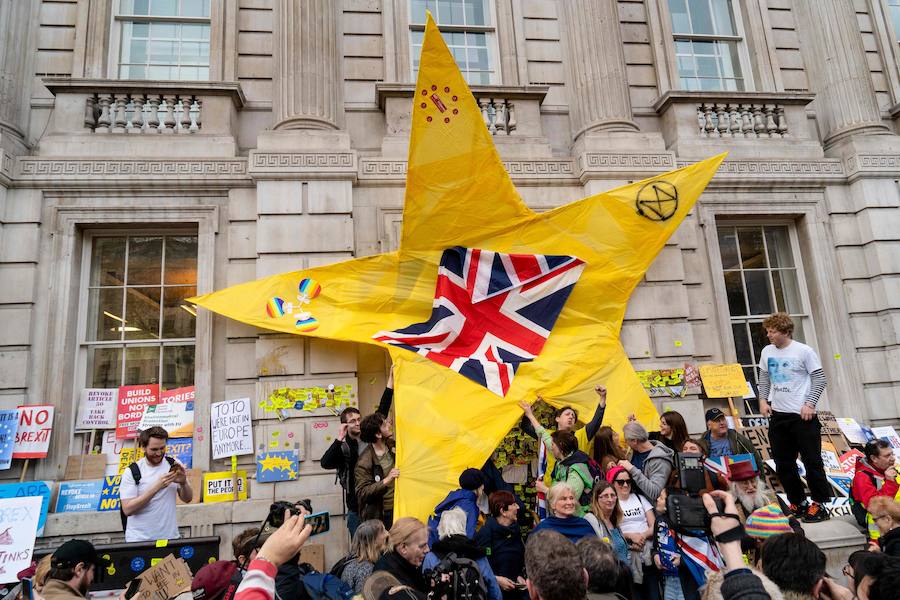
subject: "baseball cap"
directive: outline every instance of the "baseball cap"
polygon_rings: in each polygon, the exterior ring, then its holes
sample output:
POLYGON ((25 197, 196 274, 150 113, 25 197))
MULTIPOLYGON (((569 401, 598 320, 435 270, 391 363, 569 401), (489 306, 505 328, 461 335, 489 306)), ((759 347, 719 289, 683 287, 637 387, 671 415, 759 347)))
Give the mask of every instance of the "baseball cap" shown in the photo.
POLYGON ((218 597, 226 590, 230 583, 233 575, 237 569, 237 564, 232 561, 219 560, 215 562, 204 566, 198 570, 192 581, 191 588, 194 600, 211 600, 218 597))
POLYGON ((706 421, 714 421, 725 416, 724 412, 718 408, 712 408, 707 410, 705 414, 706 421))
POLYGON ((85 540, 74 539, 65 542, 51 555, 51 568, 73 568, 79 563, 83 563, 87 565, 104 566, 108 561, 99 557, 93 545, 85 540))

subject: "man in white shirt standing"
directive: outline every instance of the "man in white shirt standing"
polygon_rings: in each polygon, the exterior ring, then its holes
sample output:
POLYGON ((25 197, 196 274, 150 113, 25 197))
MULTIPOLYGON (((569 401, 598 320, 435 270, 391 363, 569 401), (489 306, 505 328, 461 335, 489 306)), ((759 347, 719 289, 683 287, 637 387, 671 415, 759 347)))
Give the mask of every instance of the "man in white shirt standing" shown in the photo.
POLYGON ((763 321, 770 344, 762 350, 759 365, 759 388, 760 410, 764 416, 769 416, 769 436, 777 475, 788 497, 790 511, 805 522, 820 522, 830 518, 829 511, 822 505, 831 499, 831 488, 827 480, 821 455, 821 424, 816 416, 817 404, 826 386, 826 379, 818 356, 812 348, 792 339, 794 324, 786 313, 776 313, 763 321), (798 453, 806 469, 806 476, 813 502, 807 503, 796 462, 798 453))
POLYGON ((150 541, 164 539, 176 539, 180 537, 176 517, 176 494, 185 502, 191 502, 193 491, 187 479, 184 465, 175 459, 165 455, 168 436, 166 430, 160 427, 152 427, 141 432, 138 439, 139 446, 144 449, 145 456, 123 472, 120 487, 120 498, 122 510, 128 519, 125 534, 125 542, 150 541))

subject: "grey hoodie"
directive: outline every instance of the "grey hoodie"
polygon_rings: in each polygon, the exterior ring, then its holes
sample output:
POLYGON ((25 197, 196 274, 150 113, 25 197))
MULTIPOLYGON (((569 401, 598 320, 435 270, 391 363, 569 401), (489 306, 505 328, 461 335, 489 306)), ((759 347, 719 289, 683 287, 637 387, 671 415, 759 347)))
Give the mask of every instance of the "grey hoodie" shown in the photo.
POLYGON ((628 470, 636 487, 654 504, 665 488, 674 467, 674 451, 658 441, 649 441, 653 446, 641 470, 633 466, 628 470))

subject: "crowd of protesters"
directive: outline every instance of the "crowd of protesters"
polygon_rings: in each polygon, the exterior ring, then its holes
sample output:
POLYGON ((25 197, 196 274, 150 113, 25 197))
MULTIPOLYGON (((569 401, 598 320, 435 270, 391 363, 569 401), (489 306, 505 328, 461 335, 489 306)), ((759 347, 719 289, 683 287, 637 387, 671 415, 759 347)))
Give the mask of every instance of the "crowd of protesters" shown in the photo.
MULTIPOLYGON (((892 447, 879 439, 866 444, 850 490, 855 516, 868 541, 846 559, 842 583, 825 571, 826 555, 805 535, 801 522, 816 523, 832 518, 825 505, 832 494, 819 481, 821 443, 816 408, 826 380, 813 350, 791 339, 793 324, 781 313, 763 322, 772 344, 761 352, 760 409, 769 416, 776 473, 789 499, 781 502, 766 485, 761 457, 748 438, 729 428, 724 413, 715 407, 706 412, 707 432, 692 440, 682 415, 672 410, 661 414, 658 432, 651 433, 635 420, 603 425, 607 389, 597 386, 598 409, 583 428, 573 407, 556 410, 556 431, 546 429, 525 402, 522 430, 539 440, 540 461, 547 469, 537 477, 538 505, 530 511, 491 462, 459 473, 459 488, 447 494, 427 521, 392 513, 394 483, 401 475, 395 465, 392 420, 388 417, 393 394, 390 380, 377 411, 363 418, 354 407, 343 410, 339 434, 322 458, 323 467, 337 470, 345 498, 352 550, 323 575, 298 565, 300 549, 312 531, 303 521, 304 507, 285 514, 282 527, 245 530, 233 540, 234 561, 217 561, 198 570, 193 581, 193 600, 293 600, 358 597, 368 600, 399 598, 522 600, 605 600, 780 599, 883 600, 900 597, 900 492, 892 447), (732 462, 725 476, 704 468, 702 488, 695 494, 706 523, 701 527, 686 527, 680 520, 681 501, 689 496, 682 483, 681 460, 750 454, 754 460, 732 462), (803 459, 813 501, 808 502, 797 472, 796 457, 803 459)), ((34 595, 49 600, 84 598, 102 561, 89 542, 72 540, 62 545, 33 572, 34 595)))

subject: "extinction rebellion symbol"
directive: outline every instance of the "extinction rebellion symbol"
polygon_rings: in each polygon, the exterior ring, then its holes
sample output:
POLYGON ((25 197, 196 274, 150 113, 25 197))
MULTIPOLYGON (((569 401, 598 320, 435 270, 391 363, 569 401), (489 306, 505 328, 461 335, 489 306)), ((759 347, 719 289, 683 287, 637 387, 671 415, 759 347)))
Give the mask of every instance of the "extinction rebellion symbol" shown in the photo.
POLYGON ((638 192, 636 198, 636 208, 639 215, 654 221, 666 221, 676 213, 678 206, 678 191, 674 185, 666 181, 655 181, 644 185, 638 192))

